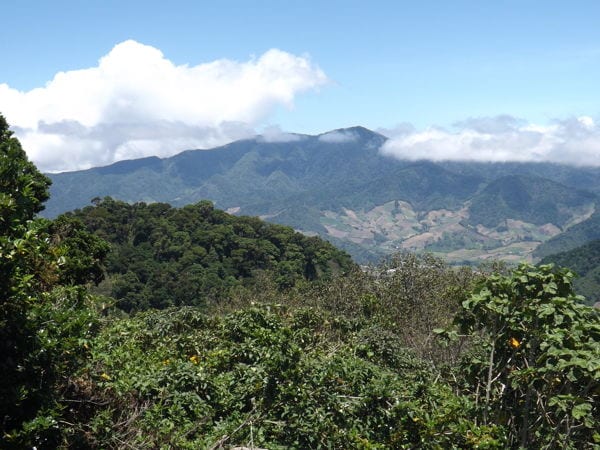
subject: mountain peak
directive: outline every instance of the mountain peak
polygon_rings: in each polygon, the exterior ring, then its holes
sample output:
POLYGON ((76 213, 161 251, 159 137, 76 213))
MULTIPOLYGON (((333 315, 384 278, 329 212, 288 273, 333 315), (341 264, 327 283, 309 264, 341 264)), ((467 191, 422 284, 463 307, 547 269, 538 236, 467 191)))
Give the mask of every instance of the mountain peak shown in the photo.
POLYGON ((317 135, 317 137, 321 142, 339 143, 351 141, 370 141, 374 139, 382 141, 387 139, 382 135, 380 134, 361 126, 352 126, 354 127, 341 128, 333 130, 317 135))
POLYGON ((363 126, 350 126, 352 127, 340 128, 332 131, 345 132, 349 132, 356 133, 362 136, 367 136, 371 137, 376 136, 383 136, 363 126))

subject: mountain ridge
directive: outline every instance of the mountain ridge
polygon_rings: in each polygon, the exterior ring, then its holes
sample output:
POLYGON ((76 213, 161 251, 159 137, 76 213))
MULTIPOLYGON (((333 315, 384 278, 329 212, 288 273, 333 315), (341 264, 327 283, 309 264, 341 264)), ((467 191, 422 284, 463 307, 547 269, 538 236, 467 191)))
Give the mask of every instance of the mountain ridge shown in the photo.
MULTIPOLYGON (((375 256, 404 247, 404 238, 411 237, 411 249, 446 252, 458 250, 463 241, 468 249, 466 260, 483 258, 488 250, 509 245, 503 257, 512 258, 512 252, 527 260, 539 244, 575 224, 587 219, 595 210, 596 196, 600 191, 600 168, 580 168, 541 163, 489 163, 414 161, 397 159, 381 154, 380 149, 387 137, 357 125, 314 135, 290 134, 259 136, 230 143, 213 149, 187 150, 167 158, 152 157, 117 162, 111 165, 82 171, 50 174, 53 184, 45 215, 49 217, 87 205, 92 198, 112 197, 128 202, 166 202, 178 207, 208 199, 219 208, 246 215, 254 215, 341 243, 350 242, 338 236, 352 236, 353 255, 357 256, 356 245, 375 256), (387 209, 395 204, 408 203, 401 214, 387 209), (380 223, 375 223, 373 214, 378 215, 380 223), (399 234, 394 226, 406 229, 399 234)), ((457 255, 457 263, 465 255, 457 255)))

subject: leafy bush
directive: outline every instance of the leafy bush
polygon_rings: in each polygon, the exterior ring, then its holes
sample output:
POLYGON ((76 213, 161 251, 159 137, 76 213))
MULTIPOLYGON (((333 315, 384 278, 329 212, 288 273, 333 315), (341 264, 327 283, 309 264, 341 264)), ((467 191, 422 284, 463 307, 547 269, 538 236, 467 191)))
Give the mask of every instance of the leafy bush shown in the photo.
POLYGON ((454 395, 446 385, 434 382, 434 375, 429 367, 399 345, 398 337, 386 332, 372 333, 373 329, 364 329, 336 340, 324 329, 334 325, 327 314, 312 308, 294 309, 272 305, 246 308, 225 315, 211 316, 193 308, 170 309, 139 314, 134 318, 117 321, 103 331, 93 345, 94 362, 85 374, 107 406, 98 408, 90 423, 82 425, 79 435, 91 437, 87 444, 93 447, 117 448, 126 444, 138 448, 152 448, 167 444, 179 448, 212 448, 221 444, 249 444, 270 448, 400 448, 405 447, 438 448, 452 445, 473 446, 486 440, 498 442, 494 427, 481 428, 474 425, 469 415, 470 405, 466 399, 454 395), (122 421, 123 404, 136 413, 127 421, 122 421), (97 433, 103 427, 112 433, 97 433))
POLYGON ((85 345, 94 333, 97 319, 95 303, 77 283, 99 280, 99 274, 94 275, 94 269, 99 267, 107 245, 77 226, 57 232, 48 221, 34 220, 34 215, 43 209, 43 203, 48 197, 49 180, 39 172, 27 158, 17 139, 13 137, 4 118, 0 116, 0 270, 0 371, 2 378, 0 385, 0 447, 5 448, 22 448, 35 446, 55 448, 61 440, 61 424, 68 408, 62 395, 71 375, 85 360, 85 345))
POLYGON ((464 360, 463 373, 467 382, 465 388, 480 407, 484 425, 494 423, 506 428, 508 445, 517 448, 594 448, 600 445, 600 397, 600 317, 598 312, 581 304, 581 299, 574 295, 571 282, 573 274, 565 269, 557 269, 550 265, 535 267, 523 263, 509 276, 492 276, 467 300, 463 302, 463 309, 456 319, 460 333, 473 335, 476 354, 464 360))

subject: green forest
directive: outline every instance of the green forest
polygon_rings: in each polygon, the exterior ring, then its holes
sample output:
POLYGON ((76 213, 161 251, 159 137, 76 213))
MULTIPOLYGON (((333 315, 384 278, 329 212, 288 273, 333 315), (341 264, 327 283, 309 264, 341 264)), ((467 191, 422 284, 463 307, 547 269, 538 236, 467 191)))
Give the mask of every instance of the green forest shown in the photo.
POLYGON ((225 297, 232 288, 251 285, 256 279, 266 276, 271 277, 280 289, 290 287, 300 280, 328 279, 335 275, 346 273, 353 265, 349 256, 328 243, 316 237, 306 237, 289 227, 267 223, 255 217, 235 217, 215 208, 211 202, 204 201, 181 208, 173 208, 163 203, 146 204, 140 203, 132 205, 109 198, 94 200, 95 205, 58 217, 56 223, 80 224, 110 244, 111 251, 105 261, 106 280, 96 290, 115 299, 118 308, 128 312, 173 306, 201 306, 225 297))
POLYGON ((225 449, 240 446, 267 449, 297 449, 600 448, 600 314, 573 291, 573 271, 550 264, 509 267, 499 263, 475 268, 450 266, 434 256, 400 253, 366 270, 354 265, 348 255, 324 241, 255 218, 230 216, 206 201, 179 208, 160 203, 130 205, 110 198, 94 199, 92 206, 50 220, 37 217, 49 195, 50 180, 37 170, 0 115, 0 377, 0 449, 225 449))
POLYGON ((542 259, 541 263, 546 264, 552 263, 558 265, 570 267, 578 275, 574 281, 574 285, 577 292, 584 296, 589 304, 600 302, 600 240, 593 240, 581 246, 571 250, 558 253, 548 256, 542 259))

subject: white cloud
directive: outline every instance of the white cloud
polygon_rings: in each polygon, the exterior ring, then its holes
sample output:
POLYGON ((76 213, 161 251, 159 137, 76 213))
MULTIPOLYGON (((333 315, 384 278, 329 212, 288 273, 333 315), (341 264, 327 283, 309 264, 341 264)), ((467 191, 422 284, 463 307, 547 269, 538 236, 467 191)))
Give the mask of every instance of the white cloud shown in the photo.
POLYGON ((600 128, 592 118, 586 116, 582 117, 555 121, 549 125, 529 124, 510 116, 505 115, 496 117, 471 119, 455 124, 455 129, 451 131, 442 128, 432 127, 423 131, 411 131, 402 126, 403 133, 389 134, 390 139, 381 148, 382 153, 396 158, 414 160, 425 159, 437 161, 448 160, 465 160, 503 162, 509 161, 524 162, 550 162, 577 165, 587 165, 600 166, 600 128))
POLYGON ((0 83, 0 109, 14 129, 31 158, 43 171, 70 170, 111 163, 117 160, 151 155, 168 156, 189 148, 208 148, 255 134, 254 128, 279 106, 292 107, 295 97, 301 92, 317 88, 328 82, 326 75, 306 57, 293 55, 273 48, 257 58, 244 62, 223 59, 194 66, 172 64, 158 49, 130 40, 117 45, 92 68, 59 73, 44 86, 27 92, 21 92, 0 83))
POLYGON ((260 141, 270 143, 280 143, 295 142, 304 139, 304 136, 299 134, 284 132, 280 127, 276 126, 269 126, 264 128, 261 134, 257 139, 260 141))
POLYGON ((348 142, 355 141, 359 138, 354 132, 346 130, 336 130, 322 134, 318 137, 319 141, 329 143, 344 143, 348 142))

